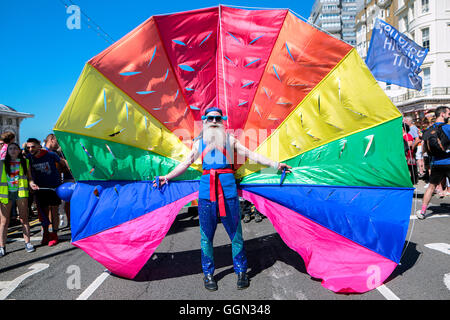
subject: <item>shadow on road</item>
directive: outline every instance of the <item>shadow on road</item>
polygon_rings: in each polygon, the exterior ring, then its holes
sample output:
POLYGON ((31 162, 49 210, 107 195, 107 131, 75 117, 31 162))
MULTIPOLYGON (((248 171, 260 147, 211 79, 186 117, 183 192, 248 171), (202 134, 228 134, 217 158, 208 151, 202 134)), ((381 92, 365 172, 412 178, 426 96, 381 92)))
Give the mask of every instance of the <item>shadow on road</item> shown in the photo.
MULTIPOLYGON (((271 267, 277 261, 281 261, 293 267, 299 271, 306 274, 305 266, 301 256, 289 248, 282 240, 277 233, 244 241, 247 255, 248 265, 248 274, 250 279, 266 269, 271 267)), ((202 273, 201 266, 201 254, 200 249, 174 253, 157 253, 152 256, 134 279, 136 281, 146 281, 159 280, 184 276, 202 273)), ((234 272, 232 258, 231 245, 214 246, 214 253, 216 269, 221 269, 228 266, 229 268, 220 272, 215 275, 216 280, 218 281, 227 275, 234 272)))
POLYGON ((405 247, 404 250, 403 255, 400 262, 389 277, 387 278, 385 282, 386 284, 390 281, 401 275, 405 272, 413 267, 416 263, 421 254, 422 253, 417 250, 417 244, 412 242, 408 242, 410 243, 405 243, 405 247))
MULTIPOLYGON (((301 256, 287 246, 277 233, 273 233, 262 237, 250 239, 245 241, 245 249, 247 254, 248 266, 248 274, 250 279, 273 266, 278 261, 282 262, 294 268, 299 272, 307 274, 304 262, 301 256)), ((173 253, 157 253, 152 256, 134 279, 140 282, 166 279, 192 275, 202 273, 201 266, 201 254, 200 249, 186 251, 173 253)), ((400 263, 390 276, 385 280, 385 285, 394 279, 413 267, 416 263, 421 254, 417 249, 417 244, 412 242, 405 243, 405 248, 400 263)), ((234 273, 231 255, 231 245, 214 246, 214 253, 216 270, 225 269, 215 274, 216 281, 219 281, 229 274, 234 273)), ((179 217, 178 221, 174 224, 169 233, 181 232, 184 228, 198 226, 198 219, 194 219, 195 215, 191 213, 186 213, 179 217), (191 220, 188 216, 192 216, 191 220)), ((322 280, 311 277, 313 281, 320 281, 322 280)))

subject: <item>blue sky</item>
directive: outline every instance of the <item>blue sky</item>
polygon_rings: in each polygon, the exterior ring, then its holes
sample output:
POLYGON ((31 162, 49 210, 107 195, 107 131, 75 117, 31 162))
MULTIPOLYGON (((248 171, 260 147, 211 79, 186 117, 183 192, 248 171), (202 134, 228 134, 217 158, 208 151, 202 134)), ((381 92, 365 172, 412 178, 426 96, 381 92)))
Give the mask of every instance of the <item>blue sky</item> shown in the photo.
MULTIPOLYGON (((52 129, 65 105, 86 62, 109 46, 109 42, 88 26, 88 21, 83 16, 80 29, 67 29, 66 22, 70 16, 62 2, 69 4, 70 0, 46 0, 32 1, 0 0, 0 103, 10 106, 21 112, 32 113, 36 117, 22 121, 20 133, 20 142, 24 142, 29 136, 42 140, 52 129)), ((167 1, 121 0, 71 0, 87 15, 116 41, 147 19, 153 15, 217 6, 220 2, 195 0, 187 1, 171 0, 167 1)), ((305 18, 309 16, 314 0, 278 1, 259 0, 255 1, 246 0, 236 1, 227 0, 224 5, 273 8, 289 8, 305 18)))

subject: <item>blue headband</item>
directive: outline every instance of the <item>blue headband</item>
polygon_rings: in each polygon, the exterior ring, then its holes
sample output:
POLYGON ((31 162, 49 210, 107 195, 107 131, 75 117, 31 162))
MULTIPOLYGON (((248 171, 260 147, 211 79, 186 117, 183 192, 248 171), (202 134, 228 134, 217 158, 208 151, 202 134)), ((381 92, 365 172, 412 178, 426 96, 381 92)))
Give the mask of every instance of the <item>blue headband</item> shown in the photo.
POLYGON ((216 107, 211 107, 207 109, 206 108, 204 115, 206 115, 211 112, 219 112, 222 116, 223 114, 223 113, 221 109, 216 107))

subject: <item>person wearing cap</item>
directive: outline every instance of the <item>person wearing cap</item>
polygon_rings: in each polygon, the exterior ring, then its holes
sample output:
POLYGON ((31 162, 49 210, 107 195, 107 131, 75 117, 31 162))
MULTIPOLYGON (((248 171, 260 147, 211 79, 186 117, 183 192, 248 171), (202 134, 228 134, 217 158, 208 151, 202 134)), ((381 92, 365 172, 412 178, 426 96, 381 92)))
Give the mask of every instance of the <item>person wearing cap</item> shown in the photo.
POLYGON ((236 155, 246 157, 257 163, 280 170, 287 170, 292 168, 286 164, 273 161, 259 154, 250 151, 231 135, 226 133, 223 123, 227 118, 219 108, 208 108, 202 117, 203 127, 201 134, 194 141, 193 147, 186 159, 165 176, 155 178, 153 186, 160 187, 186 171, 188 167, 194 163, 199 156, 202 160, 203 175, 200 180, 198 209, 201 239, 201 262, 204 275, 204 285, 207 290, 213 291, 218 289, 214 276, 215 268, 213 254, 213 240, 219 217, 231 241, 234 272, 237 274, 237 289, 246 289, 249 285, 249 280, 247 274, 247 260, 244 248, 244 241, 242 236, 241 217, 240 207, 233 167, 236 163, 236 155))

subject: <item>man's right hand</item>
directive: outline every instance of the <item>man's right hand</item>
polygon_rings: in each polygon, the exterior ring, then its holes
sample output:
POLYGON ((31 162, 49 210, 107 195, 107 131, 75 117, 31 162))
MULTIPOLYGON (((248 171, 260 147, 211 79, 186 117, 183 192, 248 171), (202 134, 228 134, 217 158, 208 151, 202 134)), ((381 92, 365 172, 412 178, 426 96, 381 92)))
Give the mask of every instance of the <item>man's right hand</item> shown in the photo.
POLYGON ((168 181, 166 176, 159 176, 159 177, 155 177, 155 180, 153 182, 153 187, 157 187, 161 187, 165 184, 168 184, 168 181), (157 181, 159 180, 159 186, 158 186, 157 181), (156 178, 160 178, 158 179, 156 178))

